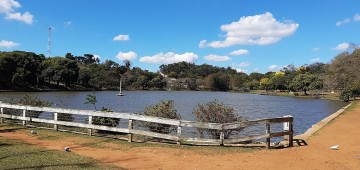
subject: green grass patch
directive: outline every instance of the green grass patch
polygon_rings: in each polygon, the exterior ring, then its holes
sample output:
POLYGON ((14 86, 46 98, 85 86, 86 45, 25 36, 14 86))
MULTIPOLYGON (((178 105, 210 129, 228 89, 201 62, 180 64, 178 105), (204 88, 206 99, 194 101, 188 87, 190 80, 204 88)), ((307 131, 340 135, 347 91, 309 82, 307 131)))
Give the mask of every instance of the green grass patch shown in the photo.
POLYGON ((90 158, 80 156, 76 154, 69 152, 64 152, 46 149, 33 145, 15 140, 11 140, 0 137, 0 165, 1 169, 120 169, 122 168, 108 165, 102 165, 98 162, 90 158))
POLYGON ((352 101, 351 105, 347 108, 346 108, 345 112, 352 111, 355 109, 357 109, 359 107, 359 103, 358 105, 359 101, 352 101))

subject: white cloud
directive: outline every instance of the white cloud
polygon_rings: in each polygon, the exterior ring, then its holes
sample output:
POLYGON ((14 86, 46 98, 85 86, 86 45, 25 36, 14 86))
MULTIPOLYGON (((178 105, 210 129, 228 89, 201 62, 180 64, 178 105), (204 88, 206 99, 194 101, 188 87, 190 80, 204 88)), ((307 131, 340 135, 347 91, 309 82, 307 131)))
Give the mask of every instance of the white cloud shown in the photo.
POLYGON ((153 56, 145 56, 140 58, 140 62, 150 63, 154 63, 159 64, 165 63, 167 64, 180 62, 182 61, 189 62, 193 63, 194 62, 198 59, 198 55, 194 53, 190 52, 187 52, 183 54, 177 54, 173 52, 170 52, 166 53, 159 53, 153 56))
POLYGON ((212 54, 205 56, 204 59, 209 61, 213 61, 222 62, 231 60, 231 58, 227 56, 220 56, 212 54))
POLYGON ((314 51, 319 51, 321 49, 317 47, 315 48, 314 48, 310 51, 316 52, 314 51))
POLYGON ((137 56, 137 54, 135 52, 131 51, 130 51, 126 53, 122 52, 119 52, 116 57, 117 58, 120 60, 132 60, 136 58, 137 56))
POLYGON ((268 68, 269 71, 278 71, 282 69, 284 67, 281 67, 277 65, 270 65, 268 68))
POLYGON ((98 55, 94 54, 93 60, 94 58, 95 60, 98 59, 100 60, 102 58, 98 55))
POLYGON ((268 12, 263 14, 245 17, 245 16, 241 17, 239 21, 233 22, 229 24, 224 25, 220 26, 222 31, 226 32, 226 37, 224 41, 213 41, 205 45, 216 48, 227 47, 235 45, 266 45, 273 44, 279 41, 283 38, 291 35, 296 31, 299 26, 299 24, 288 21, 280 22, 275 19, 271 13, 268 12))
POLYGON ((6 15, 6 19, 13 20, 17 20, 28 24, 32 24, 33 22, 33 15, 28 12, 23 13, 25 14, 17 13, 10 13, 6 15))
POLYGON ((0 42, 0 47, 10 48, 20 45, 20 44, 10 41, 2 40, 0 42))
POLYGON ((354 20, 355 22, 360 21, 360 14, 355 14, 354 16, 354 20))
POLYGON ((14 8, 18 8, 22 6, 16 1, 12 0, 1 0, 0 3, 0 13, 9 13, 14 11, 14 8))
POLYGON ((336 24, 336 26, 341 26, 341 25, 349 23, 351 20, 348 18, 345 19, 341 21, 337 21, 336 24))
POLYGON ((320 61, 320 58, 314 58, 310 60, 311 63, 315 63, 320 61))
POLYGON ((129 39, 129 35, 119 35, 115 37, 112 39, 115 41, 128 41, 129 39))
POLYGON ((241 49, 233 51, 229 54, 234 55, 242 55, 249 54, 249 51, 245 49, 241 49))
POLYGON ((199 48, 205 48, 206 46, 207 41, 205 40, 203 40, 199 42, 199 48))
POLYGON ((338 45, 334 48, 332 49, 337 50, 344 51, 350 48, 351 44, 350 46, 350 43, 342 43, 338 45))

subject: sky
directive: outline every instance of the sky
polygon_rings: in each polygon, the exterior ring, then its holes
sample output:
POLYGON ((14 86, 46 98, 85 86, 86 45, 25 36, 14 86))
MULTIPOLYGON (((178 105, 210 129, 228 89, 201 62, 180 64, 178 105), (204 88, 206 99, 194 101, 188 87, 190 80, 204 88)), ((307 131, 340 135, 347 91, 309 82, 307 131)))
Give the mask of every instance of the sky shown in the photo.
POLYGON ((265 73, 269 71, 277 71, 290 64, 297 66, 319 62, 328 63, 341 52, 348 51, 358 44, 360 39, 360 1, 356 0, 305 0, 299 1, 287 0, 170 0, 33 0, 0 0, 0 51, 12 51, 17 50, 34 52, 48 57, 63 56, 67 53, 71 53, 76 56, 81 56, 85 54, 92 54, 101 59, 99 61, 112 60, 122 65, 124 60, 130 60, 134 66, 153 71, 158 71, 161 64, 168 64, 183 61, 190 62, 200 65, 205 63, 221 67, 230 67, 242 72, 249 74, 253 72, 265 73), (51 49, 49 54, 48 40, 49 28, 51 28, 51 49))

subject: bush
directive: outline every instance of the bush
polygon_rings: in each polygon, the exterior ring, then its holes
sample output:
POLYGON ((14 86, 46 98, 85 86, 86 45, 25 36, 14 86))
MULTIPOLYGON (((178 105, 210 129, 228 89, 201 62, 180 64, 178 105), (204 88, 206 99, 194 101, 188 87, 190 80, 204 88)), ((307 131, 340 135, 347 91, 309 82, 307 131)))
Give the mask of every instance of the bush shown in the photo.
POLYGON ((352 96, 353 98, 353 92, 350 88, 346 87, 347 88, 344 88, 341 92, 339 97, 341 101, 347 102, 349 101, 352 96))
MULTIPOLYGON (((100 117, 94 116, 93 119, 92 123, 95 125, 103 125, 107 126, 116 127, 118 124, 120 120, 119 118, 114 118, 104 117, 100 117)), ((111 112, 113 111, 107 108, 102 107, 101 111, 110 112, 111 112)))
MULTIPOLYGON (((173 103, 175 102, 172 100, 164 101, 162 100, 161 102, 153 106, 149 106, 144 109, 144 112, 138 113, 141 115, 157 117, 172 119, 181 119, 181 115, 177 113, 177 112, 174 108, 173 103)), ((148 122, 143 121, 142 123, 141 121, 141 125, 149 129, 150 131, 158 133, 168 134, 176 130, 176 126, 169 125, 165 124, 156 123, 148 122)))
MULTIPOLYGON (((11 104, 15 104, 28 105, 32 106, 47 107, 51 106, 52 103, 47 101, 42 100, 35 96, 29 94, 25 94, 25 96, 21 98, 17 101, 13 99, 9 100, 11 101, 5 101, 11 104)), ((38 118, 42 112, 38 111, 27 111, 26 114, 27 117, 38 118)), ((22 113, 18 113, 19 116, 22 113)))
MULTIPOLYGON (((246 121, 246 120, 243 116, 239 116, 235 113, 233 108, 229 106, 227 106, 215 100, 216 101, 209 102, 205 104, 198 104, 194 109, 193 113, 196 117, 197 121, 201 122, 214 123, 229 123, 233 122, 246 121)), ((211 129, 201 129, 199 128, 198 130, 202 136, 205 133, 211 136, 215 139, 219 139, 220 137, 221 130, 211 129)), ((234 132, 243 130, 243 128, 239 129, 237 129, 224 131, 224 139, 229 138, 230 135, 234 132)))
MULTIPOLYGON (((101 125, 115 127, 117 126, 120 120, 119 118, 101 117, 94 116, 92 122, 92 124, 97 125, 101 125)), ((96 103, 97 103, 97 99, 95 93, 91 94, 93 95, 89 94, 88 94, 86 98, 86 102, 83 104, 90 104, 94 106, 95 110, 97 110, 96 103)), ((117 134, 112 132, 100 130, 97 132, 101 133, 110 134, 117 134)), ((110 112, 112 112, 112 110, 108 108, 102 107, 101 111, 110 112)), ((87 118, 86 123, 88 120, 87 118)))

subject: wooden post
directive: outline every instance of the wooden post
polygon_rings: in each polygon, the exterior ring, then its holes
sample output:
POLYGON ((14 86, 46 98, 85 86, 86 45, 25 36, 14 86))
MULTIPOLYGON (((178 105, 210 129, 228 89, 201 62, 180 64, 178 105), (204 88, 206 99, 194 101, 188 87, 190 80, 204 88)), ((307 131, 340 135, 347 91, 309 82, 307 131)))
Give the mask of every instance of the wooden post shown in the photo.
POLYGON ((266 133, 268 136, 266 139, 266 148, 269 149, 270 149, 270 122, 266 122, 266 133))
POLYGON ((180 141, 181 137, 181 127, 180 124, 177 128, 177 134, 178 138, 177 141, 177 145, 181 145, 181 139, 180 141))
MULTIPOLYGON (((23 115, 22 115, 24 119, 26 118, 26 110, 23 110, 23 115)), ((26 126, 26 120, 24 120, 22 122, 23 126, 26 126)))
POLYGON ((133 135, 130 131, 131 131, 132 128, 133 130, 133 120, 131 119, 129 119, 128 126, 129 132, 128 137, 128 142, 132 142, 132 139, 133 135))
POLYGON ((224 130, 222 129, 220 133, 220 142, 221 140, 220 146, 223 146, 224 144, 224 130))
POLYGON ((293 145, 293 117, 289 122, 289 147, 292 147, 293 145))
MULTIPOLYGON (((93 116, 89 116, 88 124, 91 125, 92 123, 93 116)), ((90 127, 88 130, 88 135, 91 136, 92 136, 92 130, 90 127)))
POLYGON ((3 112, 3 108, 0 108, 1 113, 0 122, 0 123, 4 123, 3 112))
MULTIPOLYGON (((57 121, 58 119, 58 113, 55 112, 54 115, 54 121, 57 121)), ((55 122, 54 126, 54 130, 57 131, 58 131, 58 126, 55 122)))

